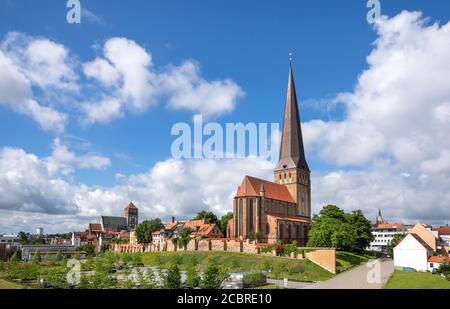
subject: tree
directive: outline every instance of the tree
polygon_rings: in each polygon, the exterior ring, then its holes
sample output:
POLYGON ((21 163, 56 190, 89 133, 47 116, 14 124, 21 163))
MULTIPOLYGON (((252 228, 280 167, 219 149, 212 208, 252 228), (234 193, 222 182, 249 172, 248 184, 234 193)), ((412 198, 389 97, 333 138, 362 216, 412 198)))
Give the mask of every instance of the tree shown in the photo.
POLYGON ((232 218, 233 220, 233 214, 232 212, 228 212, 228 213, 221 217, 221 219, 219 223, 219 227, 222 233, 226 236, 227 227, 228 223, 232 218))
POLYGON ((190 241, 190 236, 193 231, 192 229, 188 228, 183 228, 179 236, 177 241, 179 246, 179 247, 183 247, 187 246, 190 241))
POLYGON ((85 252, 87 256, 95 256, 95 246, 92 244, 84 244, 77 248, 77 251, 83 251, 85 252))
POLYGON ((262 243, 264 236, 264 235, 262 231, 258 231, 256 234, 256 238, 258 242, 258 243, 262 243))
POLYGON ((25 232, 21 231, 18 234, 19 239, 20 237, 20 243, 22 244, 26 244, 28 241, 28 236, 25 232))
POLYGON ((395 234, 392 239, 388 244, 387 247, 387 251, 388 255, 393 256, 393 249, 404 239, 406 235, 405 233, 400 233, 402 234, 395 234))
POLYGON ((146 220, 142 222, 142 223, 138 225, 135 231, 136 238, 138 243, 141 244, 146 244, 151 242, 152 240, 152 232, 158 231, 162 229, 164 229, 164 225, 159 218, 154 218, 156 219, 146 220))
POLYGON ((219 221, 216 215, 212 212, 206 211, 207 210, 203 210, 199 212, 193 220, 205 220, 205 223, 211 224, 215 224, 219 222, 219 221))
POLYGON ((202 277, 200 285, 202 289, 219 289, 221 286, 222 282, 228 278, 229 276, 228 272, 224 269, 219 267, 216 263, 210 263, 205 270, 202 277))
POLYGON ((162 279, 163 283, 163 287, 167 289, 181 289, 182 285, 181 278, 181 274, 179 268, 177 264, 172 264, 168 270, 163 274, 162 279))
POLYGON ((195 265, 190 265, 187 270, 186 275, 186 283, 189 287, 193 288, 197 288, 200 284, 200 280, 201 280, 200 276, 199 276, 195 265))
POLYGON ((313 216, 313 224, 308 236, 309 239, 308 246, 317 247, 334 247, 338 250, 342 250, 354 252, 361 252, 368 247, 373 238, 371 231, 371 224, 369 220, 365 218, 360 210, 354 211, 350 214, 346 214, 343 210, 334 205, 328 205, 323 208, 318 215, 313 216))

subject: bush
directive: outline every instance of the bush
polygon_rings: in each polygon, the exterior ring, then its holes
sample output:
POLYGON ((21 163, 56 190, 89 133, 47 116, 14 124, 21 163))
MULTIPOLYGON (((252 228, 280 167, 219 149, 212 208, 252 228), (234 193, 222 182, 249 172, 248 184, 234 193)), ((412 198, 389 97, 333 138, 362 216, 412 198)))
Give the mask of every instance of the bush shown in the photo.
POLYGON ((273 252, 273 247, 271 246, 261 246, 260 248, 260 252, 263 253, 269 253, 273 252))
POLYGON ((229 277, 228 273, 225 269, 221 268, 214 263, 210 263, 204 271, 200 286, 204 289, 219 289, 221 286, 222 282, 228 278, 229 277))
POLYGON ((182 285, 181 278, 181 274, 178 265, 174 264, 164 273, 162 273, 162 279, 163 287, 167 289, 181 289, 182 285))
POLYGON ((253 271, 244 274, 244 287, 248 288, 249 287, 254 287, 261 286, 265 284, 266 284, 267 280, 266 276, 261 272, 253 271))
POLYGON ((186 274, 187 278, 186 279, 186 283, 189 287, 194 288, 195 288, 199 287, 201 278, 200 277, 198 273, 195 265, 190 265, 187 270, 186 274))
POLYGON ((450 263, 443 263, 445 264, 441 264, 438 270, 438 272, 439 274, 450 275, 450 263))
POLYGON ((291 244, 289 244, 284 247, 284 255, 289 256, 290 256, 291 253, 296 252, 297 252, 298 246, 298 245, 297 241, 295 241, 291 244))
POLYGON ((181 265, 183 262, 183 257, 181 255, 177 254, 176 254, 172 256, 171 260, 172 264, 181 265))

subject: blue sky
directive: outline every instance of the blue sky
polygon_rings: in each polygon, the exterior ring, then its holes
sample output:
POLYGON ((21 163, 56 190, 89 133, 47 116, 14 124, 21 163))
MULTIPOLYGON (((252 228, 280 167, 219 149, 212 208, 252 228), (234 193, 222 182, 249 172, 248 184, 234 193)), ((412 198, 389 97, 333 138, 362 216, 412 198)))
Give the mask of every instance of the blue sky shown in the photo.
MULTIPOLYGON (((43 38, 64 46, 77 63, 86 63, 102 56, 102 48, 109 39, 118 37, 133 41, 151 54, 154 72, 165 72, 191 59, 198 65, 201 77, 206 81, 222 81, 229 79, 246 94, 234 99, 234 109, 212 115, 211 119, 223 124, 227 122, 281 122, 288 71, 288 52, 294 52, 294 70, 303 121, 311 124, 306 126, 307 136, 319 129, 314 121, 319 120, 327 124, 345 121, 350 113, 348 104, 330 105, 326 103, 343 93, 354 93, 360 75, 370 68, 366 58, 375 50, 374 41, 382 35, 366 19, 367 10, 365 1, 358 0, 342 1, 127 1, 81 1, 83 8, 91 12, 90 16, 83 14, 81 25, 67 24, 65 1, 20 1, 0 0, 0 43, 12 32, 20 32, 30 40, 43 38)), ((128 176, 146 174, 159 162, 165 162, 171 158, 170 147, 174 139, 169 132, 175 122, 190 122, 195 112, 191 110, 169 108, 165 97, 142 111, 136 112, 125 111, 123 116, 105 123, 83 124, 76 108, 59 104, 55 109, 63 110, 68 116, 64 133, 44 130, 30 117, 17 112, 6 104, 0 104, 0 146, 20 149, 41 159, 50 156, 56 137, 71 151, 79 155, 87 153, 109 158, 110 162, 105 168, 74 168, 69 174, 54 176, 74 186, 89 186, 92 193, 99 186, 105 191, 118 185, 117 174, 128 176)), ((402 161, 395 150, 379 150, 367 159, 365 154, 353 160, 334 160, 325 146, 307 142, 311 147, 308 157, 312 171, 321 177, 316 183, 322 185, 335 173, 373 172, 376 166, 386 164, 396 169, 394 174, 416 174, 419 180, 424 171, 417 171, 416 161, 402 161)), ((381 0, 382 14, 392 19, 404 10, 422 12, 422 16, 431 18, 428 25, 438 21, 442 26, 448 22, 450 5, 448 1, 381 0)), ((365 213, 371 217, 379 206, 383 208, 392 207, 387 213, 395 220, 428 220, 436 222, 437 217, 426 217, 419 210, 409 217, 397 210, 391 196, 370 206, 365 213)), ((79 77, 77 84, 84 89, 83 95, 69 95, 71 101, 88 100, 96 95, 97 88, 92 88, 93 80, 85 77, 79 68, 74 70, 79 77)), ((191 211, 206 206, 221 213, 228 205, 211 205, 204 196, 191 211)), ((346 198, 336 197, 336 203, 350 210, 355 208, 350 194, 346 198)), ((32 210, 37 222, 47 219, 47 207, 38 207, 32 210)), ((21 212, 27 212, 26 207, 15 210, 9 205, 0 208, 14 212, 18 221, 25 226, 21 212)), ((439 145, 430 157, 417 159, 424 164, 445 151, 446 145, 439 145)), ((329 197, 340 193, 336 192, 319 193, 317 203, 335 202, 329 197)), ((145 205, 147 216, 152 216, 155 205, 145 205)), ((46 91, 33 86, 34 95, 46 91)), ((78 212, 69 211, 55 215, 74 215, 78 212)), ((157 201, 158 207, 167 207, 163 201, 157 201)), ((403 200, 397 209, 405 209, 403 200)), ((88 206, 75 205, 78 210, 88 206)), ((107 207, 106 212, 116 212, 107 207)), ((75 226, 81 223, 69 221, 75 226)), ((57 104, 49 101, 44 104, 57 104)), ((165 212, 160 209, 156 214, 165 212)))

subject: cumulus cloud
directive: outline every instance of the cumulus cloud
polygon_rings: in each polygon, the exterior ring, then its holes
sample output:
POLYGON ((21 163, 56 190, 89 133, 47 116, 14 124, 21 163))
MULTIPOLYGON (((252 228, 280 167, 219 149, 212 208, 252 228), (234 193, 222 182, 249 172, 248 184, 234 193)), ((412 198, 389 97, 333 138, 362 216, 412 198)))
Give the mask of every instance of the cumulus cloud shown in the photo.
POLYGON ((28 116, 35 120, 43 129, 51 131, 62 132, 64 128, 67 118, 65 114, 59 112, 51 107, 41 105, 33 99, 33 92, 31 86, 32 85, 31 80, 22 73, 19 67, 15 65, 13 61, 3 53, 0 48, 0 104, 6 105, 14 111, 28 116))
POLYGON ((151 53, 135 42, 124 38, 111 38, 105 42, 103 49, 103 57, 98 57, 93 61, 84 64, 84 72, 87 77, 97 81, 107 89, 101 93, 99 100, 91 100, 83 104, 82 109, 86 116, 85 123, 104 123, 123 116, 126 110, 133 112, 143 112, 160 100, 166 100, 169 107, 176 109, 182 109, 200 113, 206 117, 222 114, 234 110, 237 99, 243 96, 244 92, 236 83, 229 79, 224 80, 208 81, 200 76, 199 66, 196 62, 189 60, 178 66, 172 66, 162 71, 157 71, 154 66, 151 53))
POLYGON ((67 124, 69 113, 80 112, 74 116, 82 119, 83 124, 99 123, 103 124, 125 116, 127 112, 140 113, 147 111, 149 107, 162 101, 174 109, 182 109, 209 116, 219 115, 232 111, 237 101, 244 93, 240 87, 230 79, 209 81, 201 77, 199 66, 196 62, 189 60, 178 66, 170 66, 165 69, 158 69, 153 65, 151 53, 134 41, 124 38, 111 38, 106 41, 102 50, 102 55, 89 62, 81 62, 69 50, 66 46, 43 37, 33 37, 19 32, 9 32, 0 44, 0 104, 6 104, 13 110, 31 117, 44 129, 61 133, 67 124), (82 73, 88 80, 88 84, 80 77, 82 73))
MULTIPOLYGON (((69 226, 73 229, 84 229, 89 221, 98 221, 100 215, 122 215, 123 207, 131 200, 139 207, 141 218, 159 217, 167 221, 173 215, 186 219, 192 217, 200 210, 210 209, 219 214, 223 214, 231 210, 232 199, 245 174, 266 178, 272 176, 273 163, 255 157, 238 160, 178 160, 170 159, 159 162, 145 173, 126 176, 121 174, 117 185, 110 187, 91 186, 76 184, 63 177, 77 166, 84 167, 80 163, 85 156, 76 157, 56 139, 51 157, 40 158, 21 149, 7 148, 0 149, 0 213, 9 213, 16 219, 9 221, 0 219, 0 227, 15 232, 19 222, 27 222, 26 230, 34 226, 43 226, 50 231, 67 231, 69 226), (55 222, 58 217, 62 222, 55 222), (65 225, 66 218, 70 225, 65 225), (33 215, 25 215, 32 211, 33 215)), ((104 163, 89 166, 100 169, 104 163)))
POLYGON ((309 147, 316 150, 316 154, 328 162, 343 166, 350 165, 363 166, 380 157, 390 157, 397 164, 403 167, 421 166, 424 161, 437 158, 442 150, 450 150, 450 141, 446 136, 450 128, 450 88, 448 84, 450 77, 450 23, 444 25, 430 24, 417 12, 404 12, 392 18, 384 17, 376 26, 378 37, 374 44, 374 49, 367 59, 369 67, 360 76, 353 92, 340 94, 337 99, 345 105, 347 117, 342 121, 312 121, 305 124, 305 134, 312 136, 307 138, 309 147))

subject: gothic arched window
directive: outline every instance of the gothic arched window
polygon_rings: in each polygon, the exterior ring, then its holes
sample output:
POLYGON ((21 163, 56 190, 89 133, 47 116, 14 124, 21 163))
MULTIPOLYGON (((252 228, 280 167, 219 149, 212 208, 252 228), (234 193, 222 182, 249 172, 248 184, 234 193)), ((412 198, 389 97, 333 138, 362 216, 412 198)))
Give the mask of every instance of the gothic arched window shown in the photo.
POLYGON ((243 199, 240 199, 239 202, 239 208, 238 213, 239 211, 238 222, 238 226, 239 230, 238 232, 239 236, 242 236, 243 230, 243 199))
POLYGON ((249 231, 252 232, 254 228, 254 218, 253 203, 253 199, 249 199, 248 214, 249 227, 249 231))

